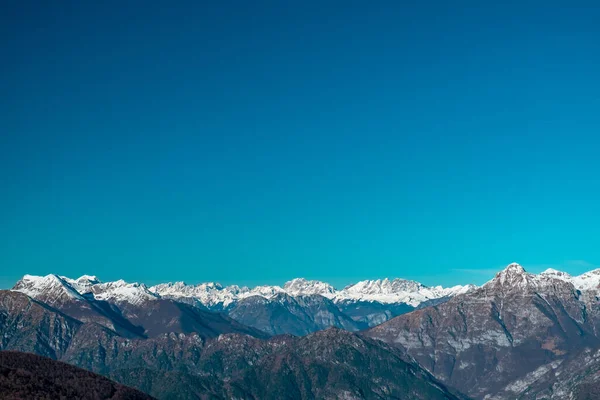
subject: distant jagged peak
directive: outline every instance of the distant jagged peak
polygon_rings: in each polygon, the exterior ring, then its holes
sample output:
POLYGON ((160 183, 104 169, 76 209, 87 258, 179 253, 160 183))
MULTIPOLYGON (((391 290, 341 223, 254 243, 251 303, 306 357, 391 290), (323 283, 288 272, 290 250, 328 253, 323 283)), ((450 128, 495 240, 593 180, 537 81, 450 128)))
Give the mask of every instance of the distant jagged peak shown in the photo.
POLYGON ((286 292, 291 295, 309 295, 318 294, 327 297, 333 297, 336 291, 334 287, 327 283, 321 281, 315 280, 308 280, 304 278, 296 278, 289 281, 284 284, 283 289, 286 292))
POLYGON ((388 277, 383 279, 369 280, 360 281, 352 285, 348 286, 344 289, 347 292, 351 293, 355 292, 373 294, 388 294, 397 293, 403 291, 418 291, 426 287, 418 282, 399 278, 395 278, 391 280, 388 277))
POLYGON ((569 280, 573 277, 569 274, 565 272, 552 268, 548 268, 539 274, 542 276, 547 276, 565 280, 569 280))
POLYGON ((319 295, 336 302, 354 302, 361 301, 387 303, 405 303, 415 307, 425 301, 453 296, 473 290, 474 285, 456 286, 447 289, 440 286, 428 287, 418 282, 401 278, 389 279, 364 280, 348 286, 341 290, 337 290, 330 284, 322 281, 297 278, 286 282, 283 287, 275 285, 266 285, 250 288, 236 285, 224 286, 215 282, 211 282, 189 285, 182 281, 163 283, 148 287, 142 283, 129 283, 122 279, 102 283, 95 275, 84 275, 76 279, 54 275, 46 277, 38 277, 26 275, 15 288, 30 294, 35 298, 41 290, 34 289, 47 280, 61 282, 69 291, 73 298, 81 298, 84 294, 91 298, 119 303, 128 302, 136 304, 148 300, 154 300, 158 298, 183 299, 196 301, 208 307, 226 307, 242 299, 253 296, 259 296, 269 299, 282 294, 294 297, 319 295))
POLYGON ((91 287, 94 285, 101 283, 101 282, 96 276, 90 275, 83 275, 76 279, 72 279, 65 276, 61 276, 61 280, 62 279, 66 281, 76 290, 81 294, 89 293, 91 291, 91 287))
POLYGON ((116 281, 96 284, 91 287, 91 291, 95 299, 119 303, 128 303, 138 305, 146 301, 152 301, 161 297, 155 293, 151 292, 145 284, 136 282, 129 283, 121 279, 116 281))
POLYGON ((516 262, 512 262, 505 267, 504 270, 500 271, 499 274, 505 273, 506 274, 522 274, 526 273, 526 271, 520 264, 516 262))
POLYGON ((513 262, 497 273, 494 278, 482 286, 485 288, 496 287, 500 287, 504 290, 509 290, 515 288, 521 289, 530 286, 535 279, 535 275, 529 274, 520 264, 513 262))
POLYGON ((94 284, 102 283, 98 278, 97 276, 93 275, 83 275, 76 279, 77 282, 82 283, 88 283, 93 285, 94 284))

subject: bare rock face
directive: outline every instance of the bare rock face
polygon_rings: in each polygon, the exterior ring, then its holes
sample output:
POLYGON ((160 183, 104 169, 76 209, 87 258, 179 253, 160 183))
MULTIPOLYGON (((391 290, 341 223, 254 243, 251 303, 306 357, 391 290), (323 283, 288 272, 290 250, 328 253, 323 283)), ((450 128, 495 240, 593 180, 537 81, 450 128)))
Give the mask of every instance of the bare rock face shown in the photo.
POLYGON ((423 366, 444 382, 476 398, 492 398, 513 399, 524 393, 539 377, 559 364, 574 358, 585 349, 596 348, 600 344, 596 334, 599 315, 590 305, 590 299, 575 288, 572 282, 547 274, 536 275, 528 274, 519 264, 511 264, 483 286, 469 293, 457 296, 442 304, 399 316, 368 331, 366 335, 393 344, 403 346, 423 366))
POLYGON ((47 305, 34 300, 24 294, 10 291, 0 291, 0 350, 9 349, 33 353, 57 359, 62 357, 68 349, 71 341, 81 326, 81 322, 58 312, 47 305))
POLYGON ((350 331, 357 331, 368 327, 369 325, 358 323, 342 312, 331 300, 319 295, 313 295, 292 297, 284 293, 280 293, 270 298, 266 298, 259 296, 252 296, 241 300, 229 310, 228 315, 232 318, 242 323, 262 330, 272 335, 283 334, 290 334, 301 336, 330 327, 336 327, 346 329, 350 331))

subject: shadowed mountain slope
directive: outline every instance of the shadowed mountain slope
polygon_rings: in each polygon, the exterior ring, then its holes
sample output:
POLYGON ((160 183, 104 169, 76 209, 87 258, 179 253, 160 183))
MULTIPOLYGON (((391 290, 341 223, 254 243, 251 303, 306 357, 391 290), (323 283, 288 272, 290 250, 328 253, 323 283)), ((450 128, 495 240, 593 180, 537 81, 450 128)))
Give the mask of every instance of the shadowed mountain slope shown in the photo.
POLYGON ((33 354, 8 351, 0 351, 0 398, 8 400, 41 399, 124 400, 149 400, 153 398, 139 391, 114 382, 104 377, 68 364, 33 354))

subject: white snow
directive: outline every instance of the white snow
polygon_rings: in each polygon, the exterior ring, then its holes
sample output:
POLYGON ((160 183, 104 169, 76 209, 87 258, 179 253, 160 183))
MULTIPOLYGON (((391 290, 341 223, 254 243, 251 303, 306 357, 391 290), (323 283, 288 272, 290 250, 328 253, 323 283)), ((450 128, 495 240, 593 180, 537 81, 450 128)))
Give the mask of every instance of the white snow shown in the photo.
POLYGON ((313 280, 307 280, 303 278, 297 278, 292 280, 285 283, 282 289, 288 294, 293 296, 298 295, 309 295, 316 294, 321 295, 325 297, 331 298, 335 296, 335 291, 334 287, 327 283, 319 281, 313 280))
MULTIPOLYGON (((158 284, 149 288, 140 283, 128 283, 122 280, 103 283, 94 275, 84 275, 76 279, 72 279, 51 274, 46 276, 25 275, 13 289, 50 303, 67 299, 83 299, 83 294, 90 295, 99 300, 137 304, 162 297, 178 299, 184 298, 196 301, 208 307, 226 307, 242 299, 252 296, 258 296, 269 299, 278 294, 287 294, 293 297, 312 295, 321 295, 335 302, 354 302, 361 301, 391 304, 407 304, 415 307, 426 301, 464 294, 478 287, 471 285, 461 285, 445 288, 441 286, 428 287, 418 282, 404 279, 383 279, 359 281, 340 290, 325 282, 298 278, 287 282, 282 286, 259 286, 251 288, 234 285, 225 286, 212 282, 190 285, 180 282, 158 284)), ((600 291, 600 269, 595 270, 576 276, 550 268, 537 275, 526 272, 524 268, 516 263, 511 263, 490 281, 483 285, 483 289, 498 286, 508 289, 541 288, 556 284, 560 281, 571 283, 575 289, 582 291, 600 291)))
POLYGON ((13 290, 24 293, 31 297, 40 299, 50 304, 54 304, 58 302, 65 301, 72 299, 83 299, 82 295, 77 290, 71 286, 69 282, 62 278, 54 274, 50 274, 45 276, 41 276, 25 275, 15 286, 13 290))
POLYGON ((109 301, 118 303, 125 302, 136 305, 159 298, 160 296, 154 293, 150 292, 144 284, 136 283, 128 283, 123 280, 117 280, 119 281, 95 284, 91 288, 91 293, 93 293, 95 299, 109 301))
POLYGON ((139 283, 128 283, 122 280, 103 283, 94 275, 84 275, 76 279, 51 275, 45 277, 26 275, 13 288, 36 298, 49 301, 62 295, 77 299, 83 299, 83 294, 90 295, 96 299, 114 302, 127 302, 136 304, 161 297, 179 299, 183 298, 192 299, 208 307, 220 306, 226 307, 235 302, 251 296, 258 296, 269 299, 278 294, 287 294, 293 297, 312 295, 321 295, 336 302, 347 301, 360 301, 377 302, 390 304, 403 303, 416 307, 424 301, 458 295, 472 290, 475 285, 457 286, 446 288, 440 286, 428 287, 417 282, 403 279, 384 279, 360 281, 341 290, 337 290, 326 282, 297 278, 287 282, 282 286, 258 286, 251 288, 234 285, 225 286, 212 282, 190 285, 180 282, 158 284, 149 288, 139 283))
POLYGON ((598 290, 600 287, 600 269, 597 269, 590 271, 578 276, 572 277, 570 281, 579 290, 583 291, 598 290))
POLYGON ((234 302, 247 297, 256 295, 267 298, 271 298, 277 294, 284 293, 293 297, 311 295, 321 295, 336 302, 345 301, 374 301, 391 304, 404 303, 416 306, 425 301, 464 293, 476 287, 474 285, 456 286, 449 288, 444 288, 440 286, 427 287, 417 282, 400 279, 367 280, 348 286, 341 290, 337 290, 330 284, 320 281, 297 278, 285 283, 283 287, 277 286, 258 286, 252 289, 246 287, 230 286, 224 287, 215 283, 207 283, 196 285, 187 285, 181 282, 161 284, 151 287, 149 290, 163 297, 176 297, 192 298, 207 306, 213 306, 219 304, 225 307, 234 302))

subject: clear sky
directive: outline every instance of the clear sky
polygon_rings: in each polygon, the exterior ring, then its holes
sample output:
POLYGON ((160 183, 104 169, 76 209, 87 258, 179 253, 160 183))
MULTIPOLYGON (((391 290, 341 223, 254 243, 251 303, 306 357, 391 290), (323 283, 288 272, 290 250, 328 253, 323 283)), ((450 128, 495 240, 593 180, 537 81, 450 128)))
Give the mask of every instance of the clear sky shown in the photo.
POLYGON ((413 278, 429 284, 483 283, 499 268, 515 260, 535 272, 552 265, 577 274, 600 263, 600 7, 597 2, 562 2, 404 1, 177 1, 86 1, 34 2, 6 1, 0 14, 0 287, 12 285, 22 274, 98 275, 102 280, 123 279, 152 283, 177 280, 248 284, 280 284, 293 277, 319 278, 340 286, 359 279, 391 277, 413 278))

